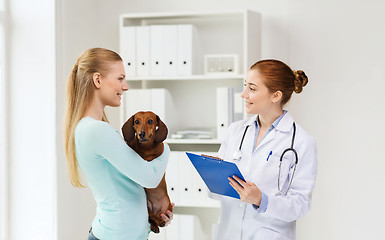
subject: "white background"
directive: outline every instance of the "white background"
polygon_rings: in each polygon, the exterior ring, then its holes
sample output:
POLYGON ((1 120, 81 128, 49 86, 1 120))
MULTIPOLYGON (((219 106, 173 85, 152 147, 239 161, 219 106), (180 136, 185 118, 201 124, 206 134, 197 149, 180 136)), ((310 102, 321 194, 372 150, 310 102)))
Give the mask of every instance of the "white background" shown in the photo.
MULTIPOLYGON (((383 228, 385 224, 385 199, 383 173, 385 166, 384 156, 385 114, 385 57, 385 14, 385 2, 378 0, 359 1, 355 0, 272 0, 194 0, 145 0, 137 1, 117 0, 113 1, 93 0, 56 0, 56 6, 49 0, 32 1, 12 0, 10 5, 11 21, 10 76, 8 84, 9 128, 8 153, 9 193, 8 239, 15 240, 26 238, 42 240, 61 239, 85 239, 94 213, 94 202, 88 190, 76 190, 69 184, 62 145, 62 117, 64 109, 64 89, 66 77, 81 52, 90 47, 102 47, 118 50, 119 28, 118 24, 119 14, 124 13, 220 10, 226 10, 247 8, 262 13, 262 58, 277 58, 287 63, 294 69, 303 69, 309 77, 309 83, 300 95, 294 95, 288 107, 297 122, 316 138, 318 145, 319 170, 313 197, 312 210, 297 223, 298 240, 349 239, 384 239, 383 228)), ((112 125, 119 129, 118 109, 108 111, 112 125)))
MULTIPOLYGON (((28 238, 33 239, 54 239, 56 230, 56 151, 54 143, 56 135, 55 122, 55 10, 54 1, 44 0, 35 1, 11 0, 7 6, 8 15, 7 44, 6 48, 8 55, 6 59, 7 72, 5 82, 7 87, 6 92, 8 134, 6 140, 8 148, 6 154, 8 179, 7 210, 6 222, 1 222, 2 226, 7 226, 4 239, 15 240, 28 238)), ((0 196, 4 199, 7 196, 0 196)))

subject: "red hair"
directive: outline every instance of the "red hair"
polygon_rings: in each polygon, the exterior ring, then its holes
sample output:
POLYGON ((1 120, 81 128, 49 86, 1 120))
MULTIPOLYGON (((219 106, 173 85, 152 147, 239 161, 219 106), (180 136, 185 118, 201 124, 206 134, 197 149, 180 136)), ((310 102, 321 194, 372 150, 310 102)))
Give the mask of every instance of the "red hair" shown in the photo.
POLYGON ((269 59, 267 60, 262 60, 255 63, 250 67, 250 70, 258 70, 260 74, 264 76, 264 83, 271 93, 278 91, 282 91, 282 97, 281 104, 284 105, 289 101, 293 92, 299 93, 302 92, 303 87, 308 83, 308 79, 305 73, 301 70, 293 71, 289 66, 282 62, 278 60, 269 59))

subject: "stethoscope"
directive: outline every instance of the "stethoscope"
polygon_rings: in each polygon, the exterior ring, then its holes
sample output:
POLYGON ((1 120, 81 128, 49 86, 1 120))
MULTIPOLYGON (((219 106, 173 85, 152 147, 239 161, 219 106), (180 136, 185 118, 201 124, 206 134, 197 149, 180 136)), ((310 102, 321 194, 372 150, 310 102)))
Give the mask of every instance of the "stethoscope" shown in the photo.
MULTIPOLYGON (((298 155, 295 149, 294 148, 294 142, 296 131, 296 126, 294 122, 293 123, 293 133, 292 138, 291 147, 284 150, 280 157, 279 171, 278 178, 278 193, 281 193, 282 195, 282 192, 280 188, 280 176, 281 170, 282 160, 284 156, 287 152, 291 151, 294 153, 295 157, 295 163, 292 176, 291 176, 288 187, 283 195, 286 195, 292 183, 292 182, 298 161, 298 155)), ((250 125, 247 125, 244 131, 240 144, 239 149, 235 152, 233 156, 233 160, 241 160, 242 153, 241 150, 246 133, 250 125)))

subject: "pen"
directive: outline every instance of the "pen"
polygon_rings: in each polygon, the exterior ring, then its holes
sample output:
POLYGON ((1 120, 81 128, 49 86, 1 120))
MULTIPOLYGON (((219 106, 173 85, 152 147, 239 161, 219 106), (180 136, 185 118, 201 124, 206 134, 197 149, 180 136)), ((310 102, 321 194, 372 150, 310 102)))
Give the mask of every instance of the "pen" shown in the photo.
POLYGON ((266 161, 268 161, 270 156, 272 155, 272 151, 271 150, 268 156, 266 161))

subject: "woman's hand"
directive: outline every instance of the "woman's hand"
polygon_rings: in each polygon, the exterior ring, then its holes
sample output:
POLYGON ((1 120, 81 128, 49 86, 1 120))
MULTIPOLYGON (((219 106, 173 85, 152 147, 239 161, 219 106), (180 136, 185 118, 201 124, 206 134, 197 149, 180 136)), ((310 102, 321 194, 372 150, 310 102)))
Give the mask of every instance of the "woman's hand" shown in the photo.
POLYGON ((230 177, 228 178, 230 182, 229 183, 237 192, 240 196, 241 201, 260 206, 262 194, 260 190, 254 183, 247 181, 246 182, 234 175, 233 174, 233 178, 230 177))
MULTIPOLYGON (((166 222, 165 227, 170 224, 170 223, 173 218, 173 212, 172 212, 168 210, 167 209, 166 213, 163 213, 160 215, 162 219, 166 222)), ((174 208, 175 204, 176 203, 172 203, 172 208, 174 208)))

